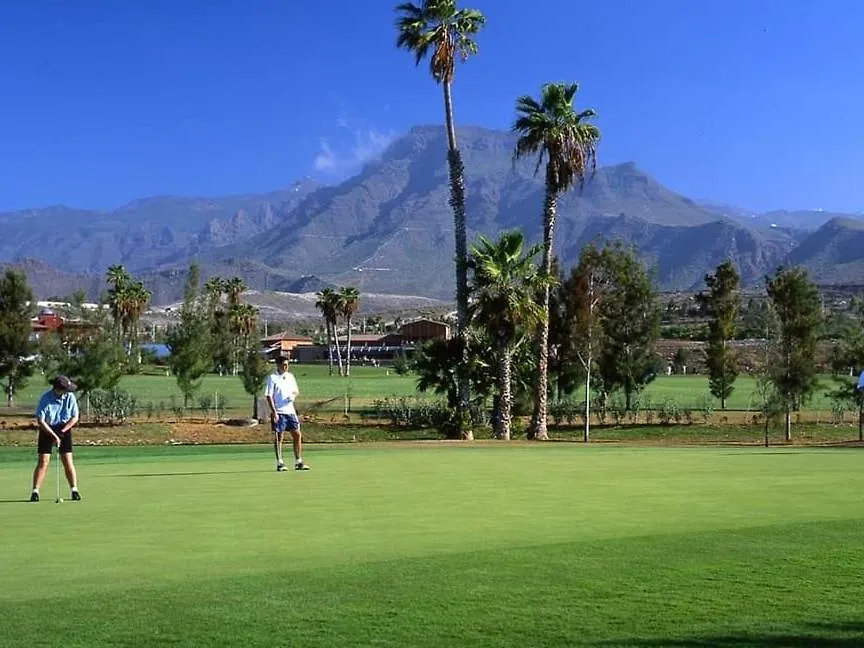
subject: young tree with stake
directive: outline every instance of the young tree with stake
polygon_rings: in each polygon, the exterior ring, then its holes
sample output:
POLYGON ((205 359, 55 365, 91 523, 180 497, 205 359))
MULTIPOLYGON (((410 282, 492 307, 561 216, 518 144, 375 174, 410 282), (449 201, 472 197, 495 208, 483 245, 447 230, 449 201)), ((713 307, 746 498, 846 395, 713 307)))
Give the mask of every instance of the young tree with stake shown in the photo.
POLYGON ((768 372, 777 394, 783 403, 785 412, 785 437, 787 442, 791 441, 791 412, 798 407, 811 396, 818 382, 815 363, 819 331, 822 323, 821 304, 817 288, 809 279, 805 270, 798 268, 786 268, 780 267, 773 277, 767 277, 767 292, 777 316, 778 324, 777 336, 773 342, 772 355, 768 372))
POLYGON ((726 400, 731 396, 738 373, 737 357, 730 343, 735 334, 740 306, 740 279, 737 271, 731 260, 727 260, 718 266, 713 274, 706 275, 705 280, 708 291, 699 294, 698 299, 704 312, 709 318, 709 333, 706 354, 706 363, 709 374, 709 387, 712 395, 720 400, 722 409, 726 408, 726 400))

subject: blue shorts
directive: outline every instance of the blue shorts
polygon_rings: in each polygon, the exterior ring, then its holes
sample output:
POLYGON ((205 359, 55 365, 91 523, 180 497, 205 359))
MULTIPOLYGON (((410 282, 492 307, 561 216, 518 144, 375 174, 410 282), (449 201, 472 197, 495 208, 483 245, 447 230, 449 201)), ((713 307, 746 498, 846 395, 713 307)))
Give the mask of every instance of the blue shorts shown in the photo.
POLYGON ((272 424, 273 433, 281 434, 287 432, 299 431, 300 427, 300 422, 298 417, 294 414, 278 414, 272 424))

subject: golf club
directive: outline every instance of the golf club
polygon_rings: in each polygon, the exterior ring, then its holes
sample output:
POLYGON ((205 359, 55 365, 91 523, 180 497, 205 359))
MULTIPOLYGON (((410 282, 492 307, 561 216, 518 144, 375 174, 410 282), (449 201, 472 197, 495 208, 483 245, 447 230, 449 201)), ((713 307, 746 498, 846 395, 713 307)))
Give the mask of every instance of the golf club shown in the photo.
POLYGON ((60 455, 60 449, 58 444, 56 455, 56 498, 55 503, 62 503, 63 501, 60 495, 60 469, 61 471, 60 462, 61 464, 60 455))

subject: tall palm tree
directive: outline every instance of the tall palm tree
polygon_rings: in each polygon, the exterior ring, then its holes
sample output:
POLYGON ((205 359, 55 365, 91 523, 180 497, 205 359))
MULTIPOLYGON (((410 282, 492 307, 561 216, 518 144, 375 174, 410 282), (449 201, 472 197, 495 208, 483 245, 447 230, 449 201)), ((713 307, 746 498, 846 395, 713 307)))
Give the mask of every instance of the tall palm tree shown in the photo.
POLYGON ((132 278, 122 265, 116 264, 109 267, 106 273, 106 280, 111 286, 108 293, 108 302, 114 327, 115 341, 120 344, 125 336, 125 328, 128 317, 127 311, 128 303, 127 295, 125 293, 132 278))
POLYGON ((346 348, 345 375, 350 375, 351 343, 351 327, 352 317, 359 307, 360 294, 357 288, 351 287, 342 287, 339 292, 341 313, 345 317, 347 331, 346 348))
POLYGON ((204 286, 204 291, 208 299, 209 304, 212 309, 215 309, 221 302, 223 295, 226 291, 228 281, 221 278, 222 277, 215 276, 207 280, 204 286))
POLYGON ((240 369, 242 353, 252 347, 251 338, 257 328, 258 309, 250 304, 245 304, 238 301, 228 307, 227 316, 228 327, 232 336, 230 354, 230 359, 233 375, 237 375, 240 369))
POLYGON ((511 431, 512 389, 512 358, 518 342, 525 332, 539 325, 544 319, 543 308, 533 299, 536 292, 549 283, 547 277, 538 271, 535 260, 541 249, 538 244, 525 251, 524 235, 518 231, 504 232, 496 242, 492 242, 481 235, 472 250, 470 265, 473 270, 473 319, 478 326, 486 330, 493 341, 497 368, 498 398, 498 415, 495 422, 495 433, 498 438, 509 440, 511 431))
MULTIPOLYGON (((542 271, 548 276, 551 272, 555 220, 559 195, 575 185, 583 188, 586 177, 596 168, 596 151, 601 131, 587 121, 597 114, 590 109, 578 113, 574 107, 574 99, 579 85, 575 83, 549 83, 542 86, 540 102, 529 96, 519 97, 516 106, 517 117, 512 130, 519 135, 514 153, 514 161, 529 155, 538 155, 536 175, 545 159, 546 163, 545 192, 543 219, 543 246, 542 271)), ((547 439, 548 336, 549 288, 548 283, 541 293, 542 305, 545 317, 537 332, 537 349, 539 360, 530 435, 538 439, 547 439)))
POLYGON ((126 309, 128 325, 129 345, 129 354, 137 365, 139 356, 137 352, 139 341, 139 329, 140 319, 142 315, 146 310, 151 300, 152 294, 145 286, 143 282, 137 281, 126 289, 126 298, 127 304, 126 309))
POLYGON ((254 305, 241 303, 238 303, 230 307, 229 314, 229 321, 232 329, 238 337, 238 344, 244 348, 249 346, 250 339, 257 329, 258 309, 254 305))
POLYGON ((242 278, 234 276, 223 283, 223 288, 227 295, 229 307, 238 305, 240 302, 240 296, 248 287, 242 278))
MULTIPOLYGON (((399 17, 396 22, 398 32, 397 47, 412 53, 418 66, 429 54, 431 76, 443 89, 446 127, 448 140, 448 158, 450 193, 449 203, 454 213, 454 227, 456 271, 457 336, 464 341, 468 320, 467 245, 464 169, 456 138, 451 91, 457 59, 466 60, 479 50, 473 38, 485 24, 485 16, 476 9, 459 9, 455 0, 423 0, 422 4, 405 3, 395 7, 399 17)), ((467 410, 470 397, 468 375, 461 367, 468 364, 466 356, 458 367, 459 381, 459 411, 460 427, 467 410)), ((469 429, 462 429, 465 438, 472 438, 469 429)))
POLYGON ((339 375, 342 376, 342 367, 341 354, 336 333, 336 327, 338 312, 339 295, 333 288, 325 288, 317 293, 316 307, 321 311, 327 333, 328 343, 329 375, 333 374, 333 347, 335 344, 338 360, 339 375))

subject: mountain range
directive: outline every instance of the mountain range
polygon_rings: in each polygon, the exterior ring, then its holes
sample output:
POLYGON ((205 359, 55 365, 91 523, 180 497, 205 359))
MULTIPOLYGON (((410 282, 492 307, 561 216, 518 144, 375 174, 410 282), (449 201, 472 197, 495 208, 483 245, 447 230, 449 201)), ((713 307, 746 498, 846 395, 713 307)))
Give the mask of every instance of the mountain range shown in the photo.
MULTIPOLYGON (((155 305, 179 299, 189 262, 197 258, 205 276, 242 276, 253 289, 303 293, 329 285, 356 285, 363 291, 451 300, 453 292, 453 222, 448 197, 445 132, 441 127, 419 126, 399 138, 355 176, 336 186, 323 186, 308 178, 271 193, 206 198, 148 197, 105 212, 60 206, 0 213, 0 262, 24 268, 38 297, 66 295, 81 287, 93 298, 105 288, 104 273, 109 265, 120 263, 150 287, 155 305)), ((705 274, 729 257, 735 262, 746 284, 757 284, 780 264, 803 265, 819 283, 857 283, 864 279, 864 216, 816 211, 777 211, 760 214, 728 205, 693 200, 668 189, 631 162, 598 168, 583 187, 560 197, 555 248, 564 268, 574 264, 586 242, 616 239, 635 245, 665 291, 701 289, 705 274)), ((542 177, 531 162, 512 163, 513 134, 467 126, 457 132, 465 166, 469 240, 513 228, 521 228, 532 242, 541 239, 542 177)))

